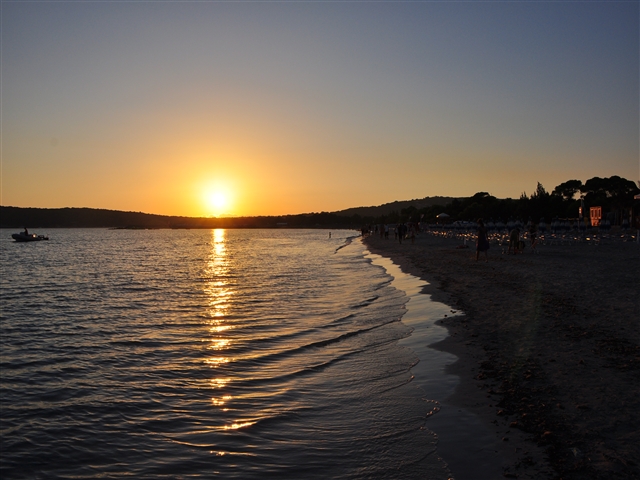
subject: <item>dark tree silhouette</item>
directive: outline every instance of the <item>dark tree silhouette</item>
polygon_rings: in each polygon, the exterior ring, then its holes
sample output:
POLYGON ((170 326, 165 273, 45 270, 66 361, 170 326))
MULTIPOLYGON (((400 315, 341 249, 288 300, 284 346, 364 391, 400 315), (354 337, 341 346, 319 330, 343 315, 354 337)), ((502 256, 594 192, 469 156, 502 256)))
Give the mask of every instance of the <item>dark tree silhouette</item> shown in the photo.
POLYGON ((555 187, 551 195, 556 195, 561 197, 565 200, 569 201, 573 200, 575 196, 580 190, 583 185, 580 180, 569 180, 555 187))

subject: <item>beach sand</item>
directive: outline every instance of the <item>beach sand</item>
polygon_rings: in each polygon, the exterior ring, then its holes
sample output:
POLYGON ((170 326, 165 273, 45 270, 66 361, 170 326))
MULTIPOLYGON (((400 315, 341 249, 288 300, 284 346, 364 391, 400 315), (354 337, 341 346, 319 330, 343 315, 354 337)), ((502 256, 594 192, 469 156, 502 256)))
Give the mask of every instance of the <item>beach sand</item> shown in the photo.
MULTIPOLYGON (((389 258, 405 271, 430 283, 424 293, 466 314, 443 317, 440 321, 451 333, 445 340, 431 347, 455 354, 459 360, 447 369, 460 377, 460 384, 446 404, 475 415, 494 436, 492 446, 502 463, 502 477, 536 479, 639 479, 640 472, 640 244, 620 241, 600 244, 540 245, 536 255, 528 249, 520 255, 505 255, 497 245, 492 245, 487 261, 475 261, 475 247, 459 248, 461 240, 422 234, 412 243, 370 236, 363 241, 370 251, 389 258)), ((453 475, 458 479, 470 476, 474 466, 465 464, 463 427, 460 432, 442 435, 441 455, 450 462, 453 475)), ((434 432, 447 426, 447 417, 433 415, 434 432)))

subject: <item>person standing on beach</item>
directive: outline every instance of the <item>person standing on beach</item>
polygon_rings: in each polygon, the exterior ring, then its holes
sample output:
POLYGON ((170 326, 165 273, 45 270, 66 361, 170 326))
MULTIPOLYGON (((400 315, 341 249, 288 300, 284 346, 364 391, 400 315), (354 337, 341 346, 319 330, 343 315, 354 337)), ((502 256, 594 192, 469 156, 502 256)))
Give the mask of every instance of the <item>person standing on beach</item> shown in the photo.
POLYGON ((484 224, 483 220, 479 218, 478 222, 478 229, 476 249, 476 261, 479 261, 480 252, 485 252, 485 262, 489 261, 488 260, 488 251, 490 247, 487 235, 487 231, 484 224))
POLYGON ((407 232, 407 228, 405 224, 404 223, 400 223, 397 228, 399 243, 402 243, 402 241, 404 238, 407 232))
POLYGON ((529 236, 531 244, 532 253, 536 253, 537 252, 536 248, 537 244, 537 230, 538 230, 537 226, 534 222, 530 220, 529 225, 529 236))
POLYGON ((510 254, 513 248, 513 253, 514 255, 519 252, 520 233, 519 229, 516 227, 510 231, 509 245, 508 246, 507 254, 510 254))

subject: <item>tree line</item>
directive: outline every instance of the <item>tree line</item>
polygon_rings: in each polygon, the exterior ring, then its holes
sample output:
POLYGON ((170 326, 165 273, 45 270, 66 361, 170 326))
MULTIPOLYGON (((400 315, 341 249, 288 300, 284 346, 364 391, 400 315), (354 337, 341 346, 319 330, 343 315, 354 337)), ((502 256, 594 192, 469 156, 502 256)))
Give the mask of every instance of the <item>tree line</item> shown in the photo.
POLYGON ((606 178, 594 177, 583 183, 579 180, 568 180, 555 187, 550 194, 539 181, 535 190, 530 196, 523 192, 518 199, 499 199, 486 192, 479 192, 469 198, 455 199, 445 205, 435 205, 420 209, 411 206, 375 219, 375 223, 423 222, 436 223, 438 214, 446 213, 450 221, 473 221, 479 218, 498 220, 519 219, 525 221, 531 219, 536 222, 542 221, 549 222, 556 218, 579 218, 581 206, 584 217, 589 217, 589 207, 600 206, 605 217, 614 225, 620 225, 625 219, 629 221, 633 211, 636 216, 640 214, 640 200, 634 200, 634 195, 640 193, 640 188, 632 181, 616 176, 606 178))

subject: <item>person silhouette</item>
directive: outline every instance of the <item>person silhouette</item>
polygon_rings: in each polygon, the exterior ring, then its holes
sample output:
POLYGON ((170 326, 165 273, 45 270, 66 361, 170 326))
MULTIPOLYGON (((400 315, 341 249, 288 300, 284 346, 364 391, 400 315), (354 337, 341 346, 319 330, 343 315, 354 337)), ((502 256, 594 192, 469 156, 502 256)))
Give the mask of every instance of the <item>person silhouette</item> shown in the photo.
POLYGON ((485 262, 489 261, 488 260, 488 255, 487 253, 490 247, 487 235, 487 231, 485 227, 484 223, 482 219, 478 219, 478 230, 476 248, 476 261, 479 261, 480 252, 485 252, 485 262))

